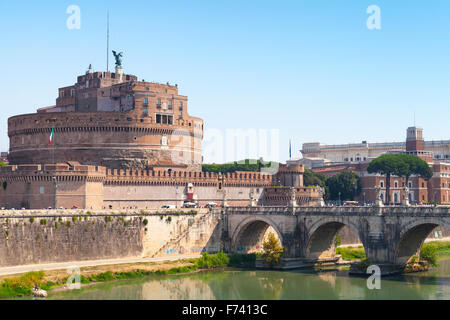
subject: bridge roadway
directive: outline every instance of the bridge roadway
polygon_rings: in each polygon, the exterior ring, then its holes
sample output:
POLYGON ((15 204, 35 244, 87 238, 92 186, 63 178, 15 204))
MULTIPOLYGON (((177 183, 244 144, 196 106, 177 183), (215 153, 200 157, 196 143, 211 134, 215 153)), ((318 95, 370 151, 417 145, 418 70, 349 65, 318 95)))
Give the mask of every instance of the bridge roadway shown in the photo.
POLYGON ((227 207, 222 210, 224 222, 224 233, 223 240, 225 244, 225 248, 231 252, 247 252, 261 244, 264 236, 270 226, 277 233, 282 245, 285 249, 284 262, 285 267, 297 265, 301 262, 320 262, 336 259, 335 241, 338 233, 342 227, 347 226, 354 230, 359 237, 365 249, 368 260, 373 264, 379 265, 384 273, 391 273, 404 267, 411 258, 420 254, 420 249, 425 239, 435 227, 440 226, 450 230, 450 206, 438 206, 434 207, 422 206, 357 207, 351 206, 342 206, 338 207, 227 207))

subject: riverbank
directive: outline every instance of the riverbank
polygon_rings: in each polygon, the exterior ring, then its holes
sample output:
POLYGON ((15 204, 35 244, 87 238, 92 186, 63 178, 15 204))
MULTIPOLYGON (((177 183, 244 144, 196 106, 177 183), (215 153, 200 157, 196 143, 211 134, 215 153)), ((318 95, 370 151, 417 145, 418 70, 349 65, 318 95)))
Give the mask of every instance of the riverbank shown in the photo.
MULTIPOLYGON (((108 282, 116 280, 128 280, 146 277, 166 275, 179 275, 200 272, 228 266, 238 266, 242 267, 254 265, 256 255, 227 255, 221 252, 212 255, 205 253, 199 258, 182 259, 174 261, 146 262, 125 264, 93 266, 80 268, 80 287, 93 285, 104 282, 108 282)), ((0 298, 10 298, 31 295, 33 286, 37 283, 41 289, 56 291, 68 290, 67 281, 70 276, 65 269, 42 271, 33 271, 13 277, 9 276, 0 276, 0 298)))

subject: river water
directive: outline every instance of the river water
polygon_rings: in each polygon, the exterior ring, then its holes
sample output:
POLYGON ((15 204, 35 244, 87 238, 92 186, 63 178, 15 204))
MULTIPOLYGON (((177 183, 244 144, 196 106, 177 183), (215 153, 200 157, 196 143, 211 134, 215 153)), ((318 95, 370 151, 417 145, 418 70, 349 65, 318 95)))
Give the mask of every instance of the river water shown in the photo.
POLYGON ((440 266, 431 269, 427 272, 388 277, 381 280, 381 289, 368 290, 366 278, 349 276, 347 271, 340 269, 280 271, 247 271, 230 269, 179 276, 155 276, 137 280, 125 281, 116 281, 78 289, 49 293, 48 299, 71 299, 98 300, 119 299, 147 300, 160 299, 165 300, 176 299, 211 300, 253 299, 257 300, 264 299, 381 299, 450 299, 450 257, 439 261, 440 266))

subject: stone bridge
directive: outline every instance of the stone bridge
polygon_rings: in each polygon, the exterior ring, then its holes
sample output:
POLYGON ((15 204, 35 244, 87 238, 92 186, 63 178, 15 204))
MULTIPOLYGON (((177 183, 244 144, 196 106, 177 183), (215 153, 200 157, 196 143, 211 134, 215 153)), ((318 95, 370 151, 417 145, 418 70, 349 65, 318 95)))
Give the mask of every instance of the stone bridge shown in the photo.
POLYGON ((387 270, 397 269, 404 266, 412 257, 420 255, 420 249, 425 239, 435 227, 440 226, 450 230, 450 207, 289 207, 232 207, 224 208, 224 238, 225 247, 228 251, 245 253, 261 244, 264 236, 270 227, 276 232, 285 251, 285 261, 306 261, 315 262, 336 260, 335 245, 336 236, 342 227, 348 226, 358 235, 370 262, 382 266, 387 270))

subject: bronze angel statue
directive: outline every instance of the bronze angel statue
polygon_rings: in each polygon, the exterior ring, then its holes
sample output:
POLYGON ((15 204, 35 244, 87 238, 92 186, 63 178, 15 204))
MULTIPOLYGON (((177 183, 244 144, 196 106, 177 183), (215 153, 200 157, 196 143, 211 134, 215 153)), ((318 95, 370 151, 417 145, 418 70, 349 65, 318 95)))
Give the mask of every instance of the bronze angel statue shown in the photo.
POLYGON ((122 65, 122 58, 121 60, 123 53, 121 52, 117 54, 113 49, 112 52, 115 58, 116 62, 115 61, 116 67, 121 67, 122 65))

